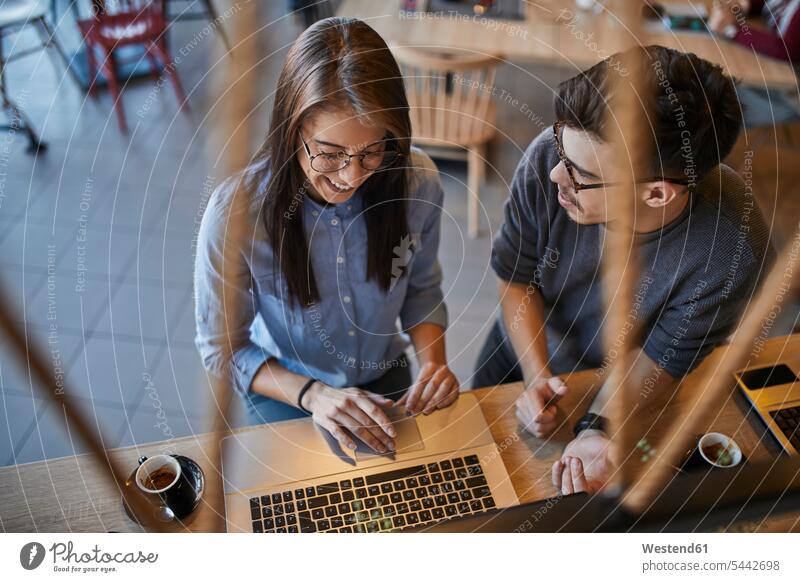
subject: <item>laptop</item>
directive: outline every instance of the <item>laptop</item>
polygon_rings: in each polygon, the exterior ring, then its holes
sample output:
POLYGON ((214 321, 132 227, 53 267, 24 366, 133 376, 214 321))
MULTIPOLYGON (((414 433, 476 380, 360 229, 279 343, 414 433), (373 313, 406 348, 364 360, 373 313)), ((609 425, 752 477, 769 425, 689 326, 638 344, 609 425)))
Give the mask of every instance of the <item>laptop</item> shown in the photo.
POLYGON ((405 531, 426 531, 442 533, 471 532, 489 533, 512 532, 516 533, 585 532, 632 532, 647 533, 775 531, 788 531, 797 524, 797 513, 800 509, 800 457, 787 457, 778 461, 773 460, 757 463, 744 463, 733 469, 715 470, 675 475, 641 514, 626 511, 619 497, 598 494, 593 496, 582 493, 562 496, 430 525, 405 531))
POLYGON ((402 408, 391 409, 390 415, 397 432, 395 454, 389 455, 377 454, 362 444, 354 451, 343 451, 328 432, 305 419, 266 424, 224 438, 221 447, 227 532, 366 532, 395 531, 517 505, 519 501, 475 395, 467 391, 453 405, 430 415, 406 416, 402 408))
POLYGON ((777 440, 788 453, 793 454, 800 452, 800 380, 792 369, 783 362, 775 365, 745 369, 734 374, 740 389, 777 440))

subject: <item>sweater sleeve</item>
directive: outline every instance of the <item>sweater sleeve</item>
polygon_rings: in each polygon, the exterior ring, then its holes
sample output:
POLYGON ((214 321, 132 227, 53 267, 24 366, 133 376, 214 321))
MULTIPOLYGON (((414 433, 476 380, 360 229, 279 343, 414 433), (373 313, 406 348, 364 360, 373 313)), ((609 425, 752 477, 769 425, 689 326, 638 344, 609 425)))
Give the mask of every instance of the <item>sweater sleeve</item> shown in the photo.
POLYGON ((504 205, 504 221, 493 242, 491 258, 491 265, 498 277, 509 282, 527 284, 534 280, 540 258, 539 243, 541 226, 537 214, 537 202, 547 194, 542 176, 548 176, 547 158, 543 153, 548 147, 553 148, 547 137, 552 130, 546 130, 529 146, 518 165, 511 183, 510 195, 504 205))

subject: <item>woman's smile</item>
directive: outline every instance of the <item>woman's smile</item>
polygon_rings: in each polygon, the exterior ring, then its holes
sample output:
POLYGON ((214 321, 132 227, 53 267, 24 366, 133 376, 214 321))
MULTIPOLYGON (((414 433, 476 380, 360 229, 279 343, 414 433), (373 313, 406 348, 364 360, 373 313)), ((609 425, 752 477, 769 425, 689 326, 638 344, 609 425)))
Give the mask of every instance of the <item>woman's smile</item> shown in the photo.
POLYGON ((328 190, 331 196, 335 198, 343 196, 349 197, 356 189, 348 184, 339 181, 332 177, 324 175, 321 176, 321 180, 328 190))

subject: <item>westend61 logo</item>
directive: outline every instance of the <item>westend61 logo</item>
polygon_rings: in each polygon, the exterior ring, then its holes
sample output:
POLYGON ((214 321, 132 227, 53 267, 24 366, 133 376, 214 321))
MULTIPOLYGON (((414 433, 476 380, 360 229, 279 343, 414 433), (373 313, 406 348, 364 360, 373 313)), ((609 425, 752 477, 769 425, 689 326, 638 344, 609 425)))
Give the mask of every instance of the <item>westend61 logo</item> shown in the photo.
POLYGON ((148 564, 155 563, 160 555, 156 553, 145 553, 140 550, 135 552, 104 552, 97 544, 88 551, 80 552, 74 551, 73 541, 65 543, 55 543, 46 551, 44 546, 37 542, 31 542, 24 545, 20 552, 20 565, 27 570, 33 570, 40 566, 45 558, 48 551, 52 557, 53 563, 53 571, 59 572, 86 573, 95 572, 104 573, 117 572, 117 564, 148 564))

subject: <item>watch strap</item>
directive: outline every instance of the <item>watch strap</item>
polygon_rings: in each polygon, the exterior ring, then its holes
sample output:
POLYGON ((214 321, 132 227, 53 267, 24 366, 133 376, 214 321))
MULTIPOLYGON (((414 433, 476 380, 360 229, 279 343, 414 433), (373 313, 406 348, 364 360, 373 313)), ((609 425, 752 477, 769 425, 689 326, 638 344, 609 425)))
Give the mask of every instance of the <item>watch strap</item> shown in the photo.
POLYGON ((585 430, 598 430, 602 432, 606 432, 607 420, 605 417, 590 412, 586 414, 578 420, 573 430, 573 434, 576 436, 581 432, 585 430))

